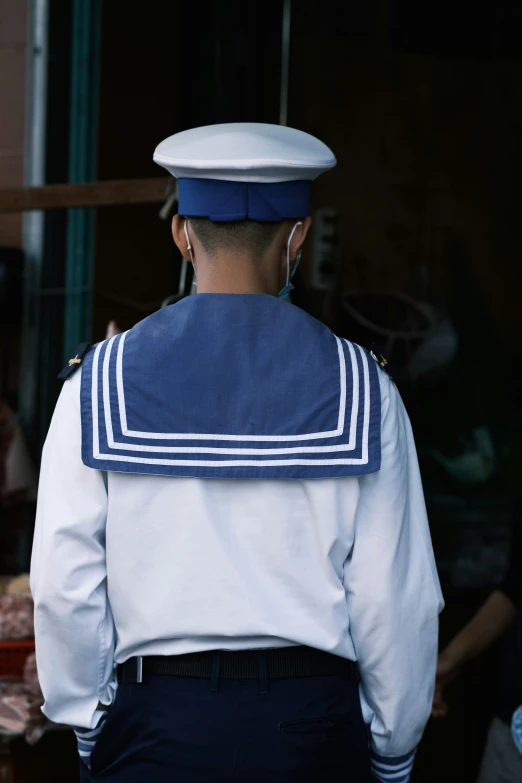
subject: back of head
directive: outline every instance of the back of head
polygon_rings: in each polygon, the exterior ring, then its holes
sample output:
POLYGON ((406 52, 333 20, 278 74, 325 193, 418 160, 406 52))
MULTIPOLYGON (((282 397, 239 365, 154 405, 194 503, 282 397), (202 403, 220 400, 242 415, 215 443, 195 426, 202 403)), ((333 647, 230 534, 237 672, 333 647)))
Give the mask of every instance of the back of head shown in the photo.
POLYGON ((190 218, 190 223, 197 238, 207 254, 211 257, 223 254, 234 256, 246 256, 258 261, 271 246, 282 226, 281 222, 261 222, 249 220, 223 223, 217 223, 205 218, 190 218))
POLYGON ((165 139, 155 150, 154 160, 176 177, 178 185, 178 213, 173 222, 174 239, 183 256, 191 259, 197 272, 199 291, 279 292, 282 297, 291 290, 290 279, 299 262, 300 250, 310 224, 311 183, 317 176, 333 167, 336 161, 332 151, 318 139, 297 129, 258 123, 232 123, 191 129, 165 139), (243 263, 235 265, 235 277, 217 271, 227 269, 229 256, 243 263), (260 262, 254 275, 252 261, 260 262), (191 232, 196 243, 192 248, 191 232))

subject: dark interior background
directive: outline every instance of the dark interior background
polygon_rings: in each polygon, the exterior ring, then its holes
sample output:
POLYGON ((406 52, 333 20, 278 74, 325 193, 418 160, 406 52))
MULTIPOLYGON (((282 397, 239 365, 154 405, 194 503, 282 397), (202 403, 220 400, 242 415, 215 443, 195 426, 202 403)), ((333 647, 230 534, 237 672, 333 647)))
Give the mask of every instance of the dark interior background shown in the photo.
MULTIPOLYGON (((294 0, 292 7, 288 124, 318 136, 334 149, 339 165, 313 186, 313 209, 334 211, 336 232, 329 290, 314 289, 315 234, 305 251, 294 300, 341 334, 369 346, 375 340, 385 352, 414 424, 436 553, 447 602, 440 629, 443 643, 466 621, 502 575, 508 550, 512 510, 522 479, 520 372, 522 222, 520 216, 522 101, 522 6, 515 0, 468 2, 395 0, 349 3, 342 0, 294 0), (431 351, 437 361, 420 371, 415 363, 429 322, 447 348, 431 351)), ((282 0, 213 0, 207 3, 149 0, 146 4, 113 0, 102 4, 102 45, 98 156, 98 179, 164 176, 151 159, 156 144, 167 135, 196 125, 233 121, 279 122, 282 0)), ((158 204, 97 209, 92 340, 103 339, 109 319, 126 329, 159 307, 162 300, 177 290, 180 261, 170 236, 170 220, 160 220, 158 204)), ((430 724, 419 752, 414 781, 474 781, 499 685, 499 648, 466 669, 450 691, 451 711, 446 721, 430 724)), ((52 111, 53 143, 48 150, 49 181, 66 181, 69 4, 56 0, 53 5, 52 111)), ((63 284, 65 212, 49 216, 47 281, 49 286, 63 284)), ((58 334, 63 316, 60 300, 52 300, 47 313, 58 334)), ((48 347, 47 362, 57 371, 62 360, 59 339, 48 347)), ((16 360, 10 371, 10 396, 16 401, 16 360)), ((47 395, 54 400, 59 386, 49 385, 47 395)), ((13 326, 12 345, 18 345, 18 328, 13 326)))

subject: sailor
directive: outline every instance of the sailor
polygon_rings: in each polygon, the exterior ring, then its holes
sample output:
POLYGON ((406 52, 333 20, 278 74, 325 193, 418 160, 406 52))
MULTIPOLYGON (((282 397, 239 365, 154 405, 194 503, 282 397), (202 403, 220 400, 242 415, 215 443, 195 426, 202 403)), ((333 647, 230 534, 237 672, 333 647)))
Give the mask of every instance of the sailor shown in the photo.
POLYGON ((191 781, 322 781, 340 777, 358 783, 371 777, 401 783, 409 779, 415 752, 431 709, 437 653, 438 614, 442 604, 411 427, 395 385, 367 351, 339 336, 285 300, 310 226, 311 182, 337 162, 329 148, 311 135, 285 127, 249 123, 208 126, 179 133, 161 142, 153 158, 178 179, 179 213, 173 220, 173 240, 195 270, 197 292, 90 349, 84 345, 72 359, 44 448, 32 569, 38 664, 47 718, 77 728, 84 777, 112 783, 191 781))

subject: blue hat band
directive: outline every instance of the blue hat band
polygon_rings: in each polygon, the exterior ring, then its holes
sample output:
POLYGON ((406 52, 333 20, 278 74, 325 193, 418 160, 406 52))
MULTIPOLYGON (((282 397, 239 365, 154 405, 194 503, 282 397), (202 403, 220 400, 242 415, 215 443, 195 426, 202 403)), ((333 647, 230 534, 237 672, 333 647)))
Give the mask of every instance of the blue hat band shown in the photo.
POLYGON ((178 182, 179 214, 183 216, 207 218, 214 222, 226 222, 250 220, 261 222, 273 222, 304 217, 310 215, 310 204, 311 182, 303 180, 272 183, 239 182, 196 178, 180 178, 178 182))

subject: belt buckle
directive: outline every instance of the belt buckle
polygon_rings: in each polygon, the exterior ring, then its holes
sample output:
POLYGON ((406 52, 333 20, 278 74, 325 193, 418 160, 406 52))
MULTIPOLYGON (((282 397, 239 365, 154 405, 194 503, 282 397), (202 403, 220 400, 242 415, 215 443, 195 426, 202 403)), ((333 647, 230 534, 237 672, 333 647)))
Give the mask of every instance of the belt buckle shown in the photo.
POLYGON ((136 656, 121 664, 119 676, 119 682, 133 684, 141 684, 143 681, 143 660, 141 656, 136 656))

